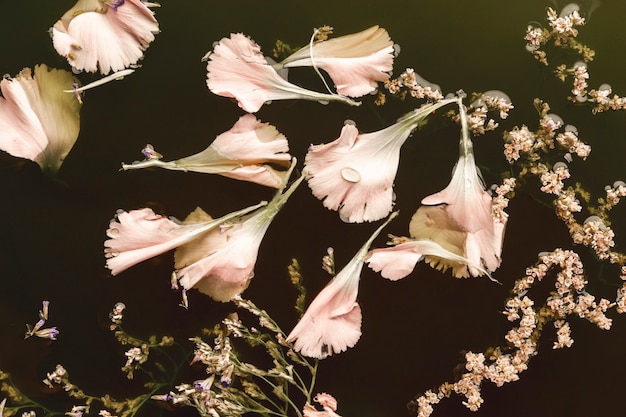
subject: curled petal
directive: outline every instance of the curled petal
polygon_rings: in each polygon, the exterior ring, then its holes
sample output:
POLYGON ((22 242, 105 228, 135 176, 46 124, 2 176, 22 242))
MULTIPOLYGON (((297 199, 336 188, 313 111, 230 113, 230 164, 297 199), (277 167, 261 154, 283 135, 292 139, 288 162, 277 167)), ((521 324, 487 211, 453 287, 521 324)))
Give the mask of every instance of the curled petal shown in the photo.
POLYGON ((158 23, 149 7, 157 5, 153 3, 146 3, 139 0, 127 0, 114 7, 109 7, 106 3, 96 0, 79 0, 51 29, 53 45, 59 54, 67 58, 68 62, 78 70, 84 70, 88 72, 95 72, 99 69, 102 74, 107 74, 112 71, 120 71, 138 62, 143 56, 143 52, 154 39, 159 30, 158 23))
POLYGON ((386 30, 377 26, 373 26, 364 31, 323 41, 317 42, 311 48, 307 46, 299 50, 280 63, 282 67, 314 66, 321 68, 327 72, 335 84, 338 93, 344 95, 352 97, 359 97, 372 92, 377 88, 377 82, 382 82, 387 80, 393 68, 394 52, 394 46, 386 30))

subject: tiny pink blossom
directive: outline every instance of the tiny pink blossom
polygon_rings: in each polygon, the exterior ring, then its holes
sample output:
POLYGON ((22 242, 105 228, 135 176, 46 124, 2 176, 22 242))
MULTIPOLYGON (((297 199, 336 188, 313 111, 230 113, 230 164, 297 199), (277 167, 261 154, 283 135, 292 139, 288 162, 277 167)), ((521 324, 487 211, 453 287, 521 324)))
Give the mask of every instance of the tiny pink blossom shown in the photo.
POLYGON ((33 72, 28 68, 24 68, 15 78, 5 78, 0 81, 0 88, 4 98, 0 97, 0 148, 14 156, 29 159, 39 164, 42 170, 54 174, 58 170, 77 139, 80 128, 80 111, 81 105, 74 96, 63 92, 64 89, 70 89, 77 80, 67 71, 49 68, 45 64, 35 66, 33 72))
POLYGON ((361 335, 362 314, 357 299, 360 276, 367 252, 372 242, 380 232, 398 213, 393 213, 372 235, 344 268, 339 272, 313 300, 298 323, 286 338, 287 342, 294 342, 294 349, 309 357, 322 358, 345 351, 357 343, 361 335))
POLYGON ((314 400, 319 403, 323 407, 323 411, 318 411, 315 407, 308 403, 305 404, 303 411, 303 417, 341 417, 336 413, 337 407, 337 401, 334 397, 329 394, 325 393, 320 393, 315 396, 314 400))
POLYGON ((327 72, 335 84, 338 93, 349 97, 359 97, 372 92, 377 88, 377 83, 387 81, 393 68, 394 52, 393 43, 386 30, 377 26, 373 26, 363 31, 327 40, 316 42, 297 51, 281 62, 280 66, 285 68, 307 66, 319 67, 327 72))
MULTIPOLYGON (((185 290, 195 288, 217 301, 226 302, 233 297, 242 293, 247 287, 254 274, 254 269, 260 245, 266 232, 275 216, 305 177, 301 176, 283 193, 286 183, 279 190, 267 206, 233 221, 222 225, 219 229, 214 229, 203 234, 200 238, 179 247, 175 254, 175 273, 179 283, 185 290)), ((289 172, 295 167, 295 159, 289 172)))
POLYGON ((393 183, 397 172, 401 147, 420 122, 436 109, 457 100, 454 99, 424 106, 404 116, 396 123, 379 131, 368 133, 360 133, 354 124, 345 124, 339 138, 330 143, 311 146, 305 160, 305 166, 308 184, 315 196, 323 201, 323 205, 332 210, 337 210, 342 218, 351 223, 378 220, 384 217, 393 209, 393 183))
POLYGON ((182 224, 174 219, 170 219, 160 215, 155 214, 151 208, 145 208, 128 212, 120 210, 111 222, 107 231, 108 240, 104 242, 107 267, 111 270, 112 275, 116 275, 130 267, 138 263, 184 244, 198 237, 209 230, 219 227, 223 223, 266 204, 262 203, 227 215, 215 220, 205 214, 205 221, 192 224, 182 224))
POLYGON ((138 62, 143 56, 143 52, 155 38, 159 30, 158 22, 150 8, 159 5, 138 0, 113 1, 109 0, 80 0, 58 20, 50 30, 54 47, 59 54, 67 58, 69 64, 78 70, 84 70, 88 72, 95 72, 99 69, 102 74, 122 70, 138 62))
POLYGON ((287 140, 276 128, 268 123, 262 123, 249 113, 238 119, 231 129, 217 136, 210 146, 196 154, 176 160, 167 162, 162 161, 157 157, 149 157, 155 152, 153 148, 146 147, 149 156, 146 160, 129 164, 121 164, 124 170, 136 169, 148 167, 159 167, 172 170, 177 170, 219 174, 231 178, 248 181, 275 188, 279 188, 284 184, 291 157, 287 140))
POLYGON ((352 105, 361 105, 347 97, 335 94, 324 94, 302 88, 283 79, 278 73, 268 62, 261 52, 260 46, 242 33, 233 34, 228 38, 223 38, 205 58, 208 59, 207 70, 207 86, 214 93, 221 96, 235 98, 241 108, 248 112, 253 113, 259 110, 264 103, 274 100, 297 99, 320 101, 339 101, 352 105))

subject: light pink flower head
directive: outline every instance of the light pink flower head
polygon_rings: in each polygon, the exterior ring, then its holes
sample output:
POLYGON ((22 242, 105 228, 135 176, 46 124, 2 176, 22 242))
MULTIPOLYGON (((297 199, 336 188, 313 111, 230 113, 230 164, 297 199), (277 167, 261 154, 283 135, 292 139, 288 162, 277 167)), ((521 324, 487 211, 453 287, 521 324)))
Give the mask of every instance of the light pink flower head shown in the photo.
POLYGON ((362 316, 360 307, 357 301, 359 280, 366 255, 372 242, 380 232, 397 213, 391 215, 372 235, 350 261, 326 286, 313 300, 300 320, 285 340, 289 342, 294 342, 294 349, 309 357, 324 358, 330 355, 342 352, 355 345, 361 336, 361 328, 362 316))
MULTIPOLYGON (((217 301, 227 302, 233 297, 242 293, 247 287, 254 274, 254 268, 258 254, 259 247, 268 228, 274 218, 303 179, 302 175, 283 193, 285 184, 268 204, 256 211, 206 233, 199 238, 178 248, 175 254, 175 273, 181 286, 186 290, 195 288, 217 301)), ((294 168, 295 158, 290 171, 294 168)))
POLYGON ((165 169, 219 174, 231 178, 253 182, 276 188, 281 187, 287 179, 287 170, 291 159, 287 139, 273 126, 268 123, 262 123, 249 113, 240 118, 231 129, 217 136, 210 146, 197 154, 173 161, 165 162, 158 159, 151 158, 131 164, 121 164, 124 170, 152 167, 160 167, 165 169))
POLYGON ((138 62, 143 56, 144 51, 154 39, 159 30, 158 22, 150 8, 159 5, 138 0, 80 0, 60 18, 50 30, 54 47, 59 54, 67 58, 70 65, 78 70, 84 70, 88 72, 95 72, 99 69, 102 74, 107 74, 112 71, 120 71, 138 62))
POLYGON ((4 78, 0 83, 0 88, 4 98, 0 98, 0 149, 18 157, 29 159, 39 164, 43 171, 55 174, 58 170, 77 139, 80 128, 80 111, 81 105, 72 94, 64 93, 63 89, 71 89, 76 80, 69 71, 49 69, 45 64, 35 66, 33 74, 29 68, 25 68, 14 78, 4 78))
POLYGON ((351 223, 378 220, 387 215, 393 208, 393 184, 397 172, 401 147, 417 125, 432 112, 438 108, 456 100, 452 99, 426 105, 419 109, 406 115, 396 123, 379 131, 360 134, 355 126, 349 123, 343 126, 340 137, 331 143, 311 146, 305 158, 305 169, 309 186, 315 196, 323 201, 324 206, 332 210, 337 210, 342 218, 351 223))
MULTIPOLYGON (((506 219, 494 217, 492 198, 485 190, 475 164, 467 123, 467 119, 462 103, 459 102, 460 114, 462 123, 459 161, 455 165, 451 181, 444 190, 424 198, 422 204, 436 207, 420 208, 413 218, 410 226, 411 236, 417 239, 431 239, 452 251, 470 260, 469 273, 473 276, 482 275, 482 271, 471 265, 484 265, 488 271, 494 271, 499 267, 502 242, 506 219)), ((454 276, 467 276, 467 271, 454 268, 454 276)), ((435 261, 433 265, 446 269, 446 265, 435 261)))
POLYGON ((253 113, 259 110, 264 103, 274 100, 296 99, 311 100, 324 102, 331 101, 339 101, 352 105, 361 105, 347 97, 335 94, 324 94, 302 88, 283 79, 264 57, 259 46, 244 34, 233 34, 228 38, 223 38, 204 59, 208 59, 207 70, 207 86, 214 93, 221 96, 235 98, 241 108, 248 112, 253 113))
POLYGON ((394 52, 393 43, 386 30, 377 26, 372 26, 364 31, 314 43, 299 50, 281 62, 280 66, 285 68, 307 66, 319 67, 326 71, 333 81, 339 94, 352 97, 359 97, 372 92, 377 88, 377 83, 387 81, 393 68, 394 52))
POLYGON ((109 238, 104 243, 107 260, 106 265, 111 271, 112 275, 116 275, 130 267, 138 263, 177 247, 197 238, 207 231, 217 227, 230 220, 245 214, 266 204, 262 203, 234 212, 214 220, 199 208, 189 216, 195 217, 202 216, 202 220, 191 224, 183 224, 175 219, 171 219, 154 213, 153 209, 147 208, 127 212, 122 210, 118 211, 116 218, 112 220, 106 233, 109 238))

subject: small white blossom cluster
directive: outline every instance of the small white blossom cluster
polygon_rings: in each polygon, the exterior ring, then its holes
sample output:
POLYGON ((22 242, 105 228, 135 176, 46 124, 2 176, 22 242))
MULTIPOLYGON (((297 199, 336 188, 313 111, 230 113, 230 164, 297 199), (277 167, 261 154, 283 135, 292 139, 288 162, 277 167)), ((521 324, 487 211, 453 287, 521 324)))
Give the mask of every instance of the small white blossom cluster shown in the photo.
POLYGON ((547 13, 547 20, 550 27, 550 30, 532 25, 528 25, 524 39, 527 43, 526 48, 538 61, 547 66, 548 65, 547 54, 542 48, 551 41, 555 46, 580 51, 585 53, 585 61, 593 59, 593 52, 578 43, 575 38, 578 34, 577 27, 585 24, 585 19, 580 16, 577 8, 574 9, 564 10, 559 14, 552 8, 548 8, 547 13))
POLYGON ((581 17, 577 10, 574 10, 570 13, 566 15, 557 15, 557 12, 553 8, 548 8, 547 12, 548 16, 548 21, 553 30, 560 35, 559 42, 562 42, 569 37, 575 37, 579 34, 575 26, 580 26, 585 24, 585 19, 581 17))
POLYGON ((541 191, 552 194, 558 195, 562 192, 564 185, 562 180, 570 178, 570 174, 567 165, 563 164, 557 166, 555 163, 555 167, 551 170, 545 172, 541 175, 540 179, 542 183, 541 191))
POLYGON ((418 99, 426 99, 435 102, 441 101, 444 98, 439 87, 425 80, 420 76, 411 68, 407 68, 399 77, 385 81, 385 88, 392 94, 404 98, 407 93, 412 97, 418 99))

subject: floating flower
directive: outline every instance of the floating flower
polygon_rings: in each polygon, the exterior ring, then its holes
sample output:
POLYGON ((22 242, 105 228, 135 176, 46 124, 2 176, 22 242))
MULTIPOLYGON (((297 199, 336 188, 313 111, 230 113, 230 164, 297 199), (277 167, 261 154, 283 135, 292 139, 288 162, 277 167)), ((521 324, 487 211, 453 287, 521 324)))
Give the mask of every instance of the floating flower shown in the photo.
POLYGON ((235 98, 241 108, 248 112, 253 113, 259 110, 264 103, 274 100, 296 99, 311 100, 324 102, 333 101, 338 101, 357 106, 361 104, 344 96, 335 94, 324 94, 302 88, 283 79, 264 57, 258 45, 244 34, 238 33, 222 39, 204 58, 208 59, 207 70, 207 86, 214 93, 221 96, 235 98))
POLYGON ((345 124, 338 139, 328 144, 312 145, 304 160, 308 184, 315 196, 323 201, 324 206, 332 210, 337 210, 342 218, 349 222, 375 221, 385 217, 393 208, 393 183, 397 172, 401 147, 412 132, 431 112, 456 100, 451 99, 424 106, 404 116, 396 123, 380 131, 359 134, 358 129, 352 124, 345 124))
POLYGON ((350 261, 326 286, 313 300, 300 320, 285 340, 289 342, 294 342, 294 349, 309 357, 324 358, 335 353, 340 353, 355 345, 361 336, 361 330, 362 314, 357 299, 360 276, 367 253, 372 242, 380 232, 397 214, 397 212, 391 215, 370 237, 350 261))
POLYGON ((264 202, 226 215, 214 220, 204 213, 204 221, 191 224, 182 224, 174 219, 170 219, 154 213, 153 209, 145 208, 128 212, 120 210, 110 224, 106 233, 109 239, 104 242, 104 251, 107 258, 106 265, 111 271, 112 275, 116 275, 130 267, 138 263, 177 247, 197 238, 207 231, 215 228, 232 219, 256 209, 267 203, 264 202))
POLYGON ((29 159, 39 164, 44 172, 55 174, 58 170, 77 139, 80 128, 80 111, 81 105, 74 96, 63 92, 64 89, 70 88, 77 81, 70 72, 57 69, 49 69, 45 64, 35 65, 34 76, 29 67, 25 68, 14 78, 4 78, 0 83, 0 88, 4 98, 0 98, 0 148, 14 156, 29 159))
MULTIPOLYGON (((465 234, 459 230, 451 229, 447 230, 440 228, 429 237, 423 237, 419 239, 413 239, 405 237, 395 237, 388 243, 395 246, 375 249, 369 252, 366 259, 368 266, 389 280, 395 281, 405 277, 411 273, 419 261, 424 260, 435 268, 444 270, 451 267, 455 276, 467 276, 467 270, 468 266, 482 274, 489 275, 489 271, 484 268, 481 263, 476 263, 464 256, 462 249, 465 234)), ((436 219, 440 207, 420 207, 419 211, 425 209, 434 211, 433 215, 436 219)), ((414 215, 414 219, 423 213, 414 215)), ((416 222, 412 220, 411 225, 416 222)))
MULTIPOLYGON (((424 198, 421 204, 430 205, 439 205, 440 210, 418 210, 411 223, 411 236, 417 239, 431 239, 445 246, 446 243, 456 247, 461 255, 470 260, 469 273, 473 276, 478 276, 484 273, 474 265, 484 265, 486 270, 494 271, 499 267, 502 242, 506 221, 506 217, 494 218, 492 198, 485 190, 476 167, 469 135, 467 119, 463 105, 459 100, 460 117, 462 122, 459 160, 455 166, 451 181, 444 190, 424 198)), ((454 268, 455 276, 467 276, 467 270, 454 268)), ((446 264, 435 262, 440 267, 446 270, 446 264)))
POLYGON ((152 167, 159 167, 172 170, 192 171, 206 173, 215 173, 232 178, 249 181, 276 188, 281 187, 286 180, 287 169, 279 170, 274 167, 288 168, 290 159, 287 139, 273 126, 267 123, 262 123, 249 113, 240 118, 230 130, 217 136, 210 146, 201 152, 191 156, 168 162, 161 161, 158 154, 151 146, 146 148, 146 160, 129 164, 121 164, 124 170, 152 167))
POLYGON ((107 74, 112 71, 119 71, 137 63, 143 56, 144 51, 154 39, 159 30, 158 23, 151 8, 159 4, 133 0, 80 0, 58 20, 51 29, 53 45, 57 52, 66 58, 71 66, 78 70, 90 72, 95 72, 99 69, 102 74, 107 74))
POLYGON ((395 52, 393 43, 386 30, 377 26, 374 26, 360 32, 331 39, 316 42, 295 52, 280 63, 280 67, 285 68, 307 66, 319 67, 327 72, 335 84, 338 93, 349 97, 359 97, 372 92, 377 88, 377 82, 383 82, 388 80, 393 67, 394 54, 395 52))
MULTIPOLYGON (((302 175, 284 192, 285 184, 278 191, 275 196, 267 205, 254 212, 206 233, 200 238, 179 247, 175 254, 175 274, 178 279, 178 283, 186 290, 195 288, 217 301, 227 302, 233 297, 242 293, 247 287, 252 277, 261 242, 271 222, 303 179, 302 175)), ((295 158, 288 173, 289 175, 295 166, 295 158)))

